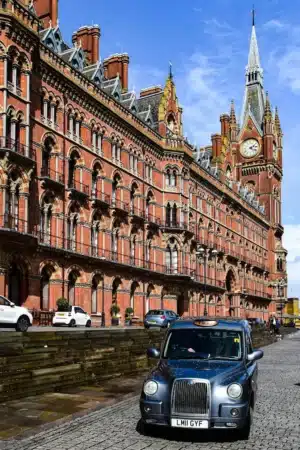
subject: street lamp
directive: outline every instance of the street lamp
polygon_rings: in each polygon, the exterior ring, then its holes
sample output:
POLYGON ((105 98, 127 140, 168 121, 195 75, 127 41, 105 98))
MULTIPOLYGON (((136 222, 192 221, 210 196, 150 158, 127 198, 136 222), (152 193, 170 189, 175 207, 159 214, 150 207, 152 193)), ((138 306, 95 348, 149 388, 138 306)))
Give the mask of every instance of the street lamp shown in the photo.
POLYGON ((196 255, 202 257, 203 257, 204 263, 204 316, 208 315, 207 307, 206 292, 206 287, 207 267, 207 263, 210 255, 214 257, 216 257, 218 253, 219 252, 215 249, 211 250, 211 249, 201 247, 197 249, 196 255))
POLYGON ((278 293, 278 297, 281 301, 280 305, 281 313, 281 324, 283 321, 283 306, 285 302, 284 301, 285 295, 284 288, 288 286, 287 285, 286 280, 282 279, 281 280, 277 282, 278 293))

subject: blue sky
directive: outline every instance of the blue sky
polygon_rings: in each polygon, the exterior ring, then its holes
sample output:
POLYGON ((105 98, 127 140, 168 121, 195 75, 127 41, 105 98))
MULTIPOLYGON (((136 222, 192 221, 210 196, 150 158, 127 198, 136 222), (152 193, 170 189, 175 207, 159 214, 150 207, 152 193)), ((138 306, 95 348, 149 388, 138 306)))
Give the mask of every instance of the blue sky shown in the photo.
MULTIPOLYGON (((65 40, 71 42, 71 34, 82 25, 99 24, 102 32, 100 50, 102 59, 114 53, 127 52, 130 57, 129 85, 138 93, 140 89, 151 85, 164 84, 168 71, 168 62, 172 62, 178 97, 184 109, 184 131, 192 143, 203 145, 209 143, 211 134, 219 131, 219 114, 229 111, 230 100, 235 99, 237 113, 241 108, 251 28, 251 17, 252 1, 230 0, 213 0, 209 2, 202 0, 155 0, 147 1, 136 0, 107 2, 102 0, 72 0, 72 10, 69 1, 61 0, 60 5, 60 24, 65 40)), ((299 174, 300 152, 298 135, 300 122, 300 27, 299 13, 300 0, 289 2, 285 0, 261 0, 257 2, 256 25, 261 61, 264 71, 264 84, 269 93, 272 106, 278 106, 284 135, 283 223, 285 227, 284 245, 288 248, 289 295, 300 296, 300 213, 298 199, 300 188, 299 174)))

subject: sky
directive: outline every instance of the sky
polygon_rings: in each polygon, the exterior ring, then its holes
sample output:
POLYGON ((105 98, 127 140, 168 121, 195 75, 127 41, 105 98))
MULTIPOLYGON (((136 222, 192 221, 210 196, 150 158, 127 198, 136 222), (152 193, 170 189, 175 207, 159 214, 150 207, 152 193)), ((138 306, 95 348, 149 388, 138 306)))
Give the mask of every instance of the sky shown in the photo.
MULTIPOLYGON (((235 101, 237 113, 241 111, 251 28, 251 13, 253 0, 184 0, 133 0, 108 2, 103 0, 72 0, 72 9, 69 0, 59 0, 60 26, 65 40, 71 44, 71 34, 81 26, 97 24, 101 27, 100 55, 103 59, 114 53, 126 52, 130 55, 129 78, 129 87, 139 93, 142 88, 154 85, 164 85, 171 62, 179 100, 184 109, 183 114, 184 133, 194 145, 209 145, 211 133, 220 132, 219 115, 229 111, 231 98, 235 101)), ((269 93, 272 107, 278 106, 284 137, 283 159, 284 165, 284 177, 282 197, 282 219, 285 230, 283 242, 288 251, 289 296, 300 296, 300 213, 299 204, 300 180, 298 175, 300 166, 300 152, 298 134, 300 127, 300 23, 299 14, 300 0, 259 0, 256 9, 256 26, 261 64, 264 70, 264 87, 269 93)))

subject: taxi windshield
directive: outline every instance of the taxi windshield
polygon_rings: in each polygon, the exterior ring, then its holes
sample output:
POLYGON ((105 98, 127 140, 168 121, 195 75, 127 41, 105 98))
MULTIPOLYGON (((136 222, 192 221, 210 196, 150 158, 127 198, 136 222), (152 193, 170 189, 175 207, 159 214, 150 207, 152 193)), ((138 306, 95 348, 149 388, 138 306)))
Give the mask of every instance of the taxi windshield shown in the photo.
POLYGON ((242 357, 242 337, 240 332, 234 330, 208 329, 178 329, 170 332, 166 342, 163 354, 163 358, 172 359, 213 359, 236 360, 240 360, 242 357))

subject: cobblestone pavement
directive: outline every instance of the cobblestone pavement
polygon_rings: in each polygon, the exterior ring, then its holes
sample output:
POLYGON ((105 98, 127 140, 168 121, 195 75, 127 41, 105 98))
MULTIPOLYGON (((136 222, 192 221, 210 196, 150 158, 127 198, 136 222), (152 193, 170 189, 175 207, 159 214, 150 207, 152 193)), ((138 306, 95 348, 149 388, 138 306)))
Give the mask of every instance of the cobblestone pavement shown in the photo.
POLYGON ((189 432, 173 432, 160 431, 155 437, 145 437, 136 432, 136 426, 139 419, 138 398, 130 399, 108 408, 97 411, 54 428, 27 439, 20 441, 0 442, 0 449, 11 450, 82 450, 86 449, 101 450, 119 450, 123 449, 132 450, 193 450, 204 449, 217 450, 221 449, 244 450, 254 449, 289 450, 300 449, 300 332, 264 349, 266 355, 259 365, 260 386, 258 403, 256 408, 252 432, 249 441, 235 441, 231 435, 204 432, 193 434, 189 432))

